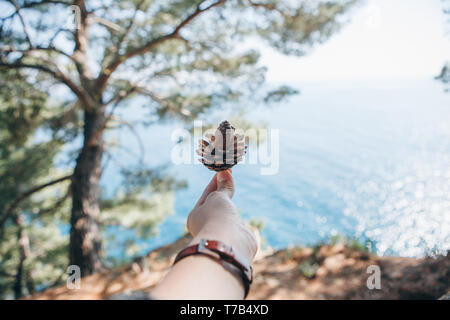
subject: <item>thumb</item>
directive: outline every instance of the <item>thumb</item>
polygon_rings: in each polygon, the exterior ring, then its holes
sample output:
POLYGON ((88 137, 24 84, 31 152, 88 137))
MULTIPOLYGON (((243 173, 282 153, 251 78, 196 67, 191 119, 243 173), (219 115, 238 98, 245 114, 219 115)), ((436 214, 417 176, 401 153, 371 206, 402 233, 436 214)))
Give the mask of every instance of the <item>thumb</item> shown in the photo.
POLYGON ((217 173, 217 191, 224 192, 225 192, 231 199, 234 193, 234 182, 230 170, 224 170, 226 171, 221 171, 217 173))

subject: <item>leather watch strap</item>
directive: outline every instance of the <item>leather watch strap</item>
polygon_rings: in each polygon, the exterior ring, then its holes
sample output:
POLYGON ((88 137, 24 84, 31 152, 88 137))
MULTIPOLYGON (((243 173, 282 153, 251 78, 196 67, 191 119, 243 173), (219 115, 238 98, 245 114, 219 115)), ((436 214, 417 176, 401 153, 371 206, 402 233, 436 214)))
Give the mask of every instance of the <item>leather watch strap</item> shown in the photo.
POLYGON ((236 267, 240 271, 242 280, 243 280, 245 291, 245 297, 247 296, 250 285, 253 280, 253 269, 240 255, 233 250, 233 248, 220 241, 214 240, 201 239, 199 243, 191 246, 189 246, 179 252, 175 259, 174 264, 180 260, 191 255, 202 254, 212 258, 223 266, 229 271, 231 270, 225 267, 224 262, 228 263, 236 267))

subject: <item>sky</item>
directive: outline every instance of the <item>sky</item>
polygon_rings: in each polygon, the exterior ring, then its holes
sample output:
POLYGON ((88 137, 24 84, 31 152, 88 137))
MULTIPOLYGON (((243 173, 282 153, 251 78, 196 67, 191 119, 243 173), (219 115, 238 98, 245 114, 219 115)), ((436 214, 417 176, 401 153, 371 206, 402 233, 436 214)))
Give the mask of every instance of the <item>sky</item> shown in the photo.
POLYGON ((439 73, 445 61, 450 61, 450 25, 446 26, 444 22, 446 18, 442 11, 444 4, 441 0, 367 0, 364 5, 358 7, 350 17, 350 21, 340 31, 323 44, 316 46, 310 54, 305 57, 286 57, 269 48, 264 48, 261 62, 268 67, 267 82, 289 82, 327 80, 382 79, 434 77, 439 73))

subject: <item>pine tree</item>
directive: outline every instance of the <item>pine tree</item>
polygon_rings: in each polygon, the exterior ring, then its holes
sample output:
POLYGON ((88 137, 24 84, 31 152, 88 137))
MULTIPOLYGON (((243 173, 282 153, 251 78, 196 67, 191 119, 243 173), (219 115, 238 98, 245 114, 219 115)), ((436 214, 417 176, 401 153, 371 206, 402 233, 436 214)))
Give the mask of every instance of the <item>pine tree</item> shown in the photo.
MULTIPOLYGON (((15 163, 12 154, 5 157, 6 165, 18 169, 17 177, 8 172, 11 182, 6 189, 24 184, 30 188, 1 195, 0 228, 12 223, 19 213, 27 209, 27 202, 31 195, 50 186, 70 182, 68 196, 71 200, 69 263, 80 266, 83 276, 98 271, 102 266, 102 220, 122 222, 114 213, 117 207, 126 209, 132 203, 148 206, 146 198, 139 198, 134 190, 143 191, 149 184, 152 190, 171 190, 177 183, 139 165, 135 170, 124 170, 126 181, 131 183, 122 197, 107 201, 100 201, 100 183, 104 154, 109 151, 104 131, 118 129, 117 123, 127 124, 127 118, 118 119, 116 111, 127 107, 127 102, 138 96, 145 98, 145 105, 152 115, 142 121, 149 122, 178 119, 187 123, 216 107, 238 102, 250 96, 261 103, 279 100, 297 91, 289 87, 269 88, 264 85, 265 67, 259 63, 260 52, 250 45, 255 41, 260 41, 284 54, 299 56, 306 54, 314 44, 327 40, 344 21, 345 14, 356 0, 302 1, 276 0, 207 0, 203 1, 183 0, 91 0, 9 0, 0 21, 0 71, 24 75, 19 78, 23 92, 13 98, 20 102, 31 89, 45 96, 49 101, 37 103, 43 115, 51 113, 53 118, 47 123, 38 123, 36 127, 26 124, 21 133, 31 137, 44 125, 52 138, 39 148, 48 148, 44 155, 30 151, 37 163, 15 163), (60 147, 73 143, 82 140, 82 147, 74 154, 72 171, 32 188, 33 177, 18 179, 20 171, 26 167, 36 174, 48 165, 60 147), (75 27, 68 25, 69 11, 74 13, 75 27)), ((34 109, 32 104, 23 106, 23 113, 8 124, 15 130, 34 109)), ((137 219, 131 219, 127 225, 138 227, 137 219)), ((7 145, 6 138, 2 137, 2 145, 7 145)), ((25 219, 22 224, 30 223, 25 219)))
POLYGON ((69 216, 68 193, 68 175, 52 180, 64 173, 52 167, 53 159, 64 143, 58 139, 52 139, 48 141, 35 141, 32 137, 35 129, 52 126, 53 114, 47 106, 48 95, 34 88, 34 84, 28 83, 22 71, 8 70, 0 74, 0 212, 4 213, 0 217, 3 227, 0 231, 0 298, 14 297, 18 298, 25 294, 30 294, 41 285, 50 285, 63 275, 64 267, 67 263, 67 239, 56 225, 66 222, 69 216), (38 197, 27 197, 30 185, 36 185, 36 189, 46 186, 45 193, 40 193, 38 197), (5 220, 5 214, 10 216, 5 220))
MULTIPOLYGON (((444 84, 445 90, 446 92, 450 92, 450 61, 447 61, 442 68, 440 74, 435 78, 440 81, 444 84)), ((447 4, 444 7, 443 12, 446 16, 450 17, 450 1, 446 0, 443 0, 443 4, 447 4)), ((450 18, 448 18, 446 22, 447 22, 447 26, 450 26, 450 18)), ((447 29, 447 34, 450 35, 450 28, 447 29)))

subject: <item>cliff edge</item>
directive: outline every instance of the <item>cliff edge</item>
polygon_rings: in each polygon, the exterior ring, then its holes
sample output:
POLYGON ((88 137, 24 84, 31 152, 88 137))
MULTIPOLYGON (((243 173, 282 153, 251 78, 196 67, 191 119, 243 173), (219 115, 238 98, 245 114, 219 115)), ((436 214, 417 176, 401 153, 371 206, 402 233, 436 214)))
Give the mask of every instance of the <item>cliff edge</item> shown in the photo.
MULTIPOLYGON (((254 267, 256 276, 247 299, 437 299, 450 291, 450 255, 419 259, 396 257, 381 257, 341 244, 334 245, 323 245, 312 248, 295 247, 274 251, 267 250, 258 254, 254 267), (370 265, 379 266, 381 274, 381 289, 367 289, 367 279, 372 275, 366 271, 370 265)), ((173 243, 154 250, 126 266, 98 273, 81 279, 81 288, 77 290, 70 290, 63 286, 48 289, 25 299, 107 299, 118 294, 130 294, 135 291, 149 292, 152 288, 167 272, 177 252, 186 246, 192 238, 185 236, 173 243)))

